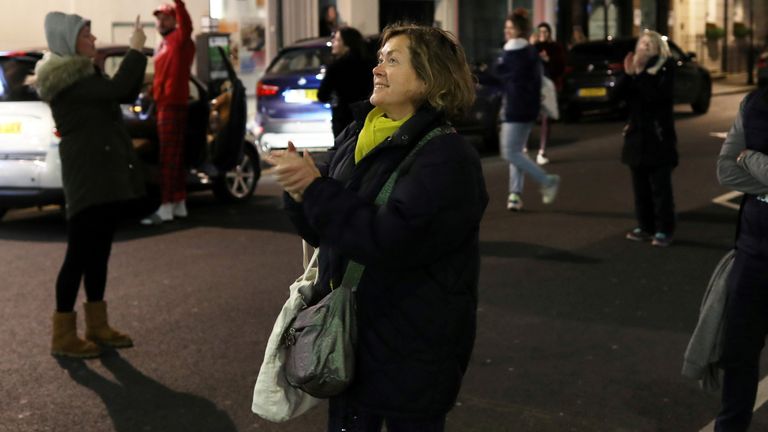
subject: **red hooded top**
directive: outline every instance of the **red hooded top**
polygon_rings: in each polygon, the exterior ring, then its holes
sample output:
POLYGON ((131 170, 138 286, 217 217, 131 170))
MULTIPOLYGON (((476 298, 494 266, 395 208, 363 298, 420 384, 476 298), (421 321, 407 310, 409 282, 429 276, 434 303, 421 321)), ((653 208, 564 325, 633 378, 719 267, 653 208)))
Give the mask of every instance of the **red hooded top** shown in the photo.
POLYGON ((154 56, 154 71, 153 96, 157 104, 187 104, 189 96, 189 81, 191 66, 194 59, 195 49, 194 43, 191 38, 192 28, 191 19, 182 0, 174 0, 177 25, 176 29, 164 36, 162 41, 154 56))

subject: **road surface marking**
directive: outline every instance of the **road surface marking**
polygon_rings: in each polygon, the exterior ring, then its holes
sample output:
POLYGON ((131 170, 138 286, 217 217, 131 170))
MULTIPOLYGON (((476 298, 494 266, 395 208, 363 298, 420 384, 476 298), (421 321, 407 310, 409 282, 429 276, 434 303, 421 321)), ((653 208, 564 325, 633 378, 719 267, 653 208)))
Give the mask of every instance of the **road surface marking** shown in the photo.
POLYGON ((716 197, 711 201, 714 203, 735 210, 739 210, 739 205, 730 201, 744 194, 737 191, 732 191, 725 194, 716 197))

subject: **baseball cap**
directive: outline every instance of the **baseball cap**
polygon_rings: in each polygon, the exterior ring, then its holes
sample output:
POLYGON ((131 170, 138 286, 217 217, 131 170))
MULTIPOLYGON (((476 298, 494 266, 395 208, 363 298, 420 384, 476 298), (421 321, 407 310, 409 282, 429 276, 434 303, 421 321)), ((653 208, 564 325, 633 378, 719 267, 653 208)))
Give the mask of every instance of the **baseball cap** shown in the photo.
POLYGON ((171 4, 161 4, 153 11, 153 15, 156 16, 160 14, 163 14, 175 16, 175 5, 171 4))

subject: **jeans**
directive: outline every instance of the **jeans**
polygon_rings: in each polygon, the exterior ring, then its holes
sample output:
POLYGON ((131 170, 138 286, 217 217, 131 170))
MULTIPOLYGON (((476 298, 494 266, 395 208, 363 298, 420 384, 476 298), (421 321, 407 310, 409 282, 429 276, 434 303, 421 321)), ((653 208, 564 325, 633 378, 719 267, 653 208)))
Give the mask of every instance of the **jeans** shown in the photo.
POLYGON ((521 194, 524 186, 524 177, 526 173, 531 175, 535 181, 539 183, 543 186, 550 186, 550 180, 546 172, 530 159, 524 152, 531 130, 533 126, 533 122, 524 123, 510 122, 503 122, 501 125, 500 138, 500 144, 501 156, 509 162, 510 171, 509 184, 509 193, 521 194))
POLYGON ((674 233, 675 225, 674 203, 672 190, 671 175, 672 167, 668 166, 653 167, 633 166, 631 170, 635 202, 635 212, 639 227, 644 231, 650 233, 660 232, 670 236, 674 233))
POLYGON ((716 432, 739 432, 746 431, 751 421, 758 386, 760 357, 768 330, 768 272, 766 272, 766 257, 751 255, 737 249, 732 269, 728 279, 728 294, 726 306, 726 317, 723 352, 720 361, 720 366, 723 370, 722 408, 717 417, 715 428, 716 432))
POLYGON ((330 398, 329 405, 328 432, 380 432, 385 423, 388 432, 444 432, 446 415, 434 417, 414 419, 404 419, 387 417, 358 409, 347 399, 343 397, 330 398))

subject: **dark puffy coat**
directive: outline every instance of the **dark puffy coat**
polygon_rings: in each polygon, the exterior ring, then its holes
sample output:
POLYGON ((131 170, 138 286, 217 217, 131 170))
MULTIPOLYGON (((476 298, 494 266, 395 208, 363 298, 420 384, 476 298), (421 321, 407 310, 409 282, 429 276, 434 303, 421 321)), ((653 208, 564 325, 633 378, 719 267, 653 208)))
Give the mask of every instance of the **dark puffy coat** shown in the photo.
POLYGON ((93 66, 90 59, 81 56, 55 57, 49 60, 38 69, 38 86, 42 97, 49 102, 57 129, 61 135, 59 147, 67 217, 71 217, 86 207, 102 203, 132 200, 144 195, 144 181, 136 154, 133 149, 131 139, 124 124, 119 104, 133 102, 139 93, 147 61, 146 56, 136 50, 129 50, 114 77, 110 79, 93 66))
MULTIPOLYGON (((648 73, 648 68, 639 74, 626 76, 619 90, 627 102, 630 111, 628 122, 624 129, 624 143, 621 160, 625 164, 632 166, 674 166, 678 165, 677 139, 674 125, 673 100, 674 82, 674 66, 670 58, 655 74, 648 73)), ((652 67, 659 57, 654 57, 648 61, 648 67, 652 67)))
POLYGON ((371 106, 366 104, 354 114, 357 120, 337 140, 337 149, 328 166, 320 167, 325 176, 313 182, 304 192, 302 205, 295 203, 286 194, 286 205, 301 236, 320 249, 318 285, 328 290, 331 280, 336 287, 340 283, 349 258, 366 266, 357 292, 358 340, 355 377, 345 396, 363 409, 390 416, 417 417, 445 414, 453 407, 473 346, 475 333, 479 260, 478 236, 479 224, 488 200, 481 165, 476 152, 458 133, 434 137, 419 151, 410 169, 402 173, 386 205, 380 208, 372 203, 388 177, 423 135, 444 122, 441 115, 430 108, 422 108, 394 134, 355 165, 354 151, 361 126, 371 106))
POLYGON ((350 105, 370 97, 373 87, 373 77, 372 70, 374 66, 373 62, 365 60, 357 56, 349 54, 341 57, 327 67, 325 75, 318 90, 318 100, 330 103, 332 108, 332 128, 334 137, 339 136, 344 129, 353 121, 353 117, 350 105))
POLYGON ((498 59, 495 68, 495 78, 503 91, 502 108, 503 114, 502 119, 506 122, 520 122, 525 123, 535 121, 539 115, 541 106, 541 85, 542 67, 538 52, 534 47, 528 45, 523 48, 510 50, 503 50, 498 59))
POLYGON ((552 41, 546 42, 537 42, 533 45, 540 54, 543 51, 547 53, 549 60, 547 63, 542 60, 545 75, 553 81, 559 91, 562 87, 562 78, 564 74, 566 65, 565 52, 563 48, 558 42, 552 41))

